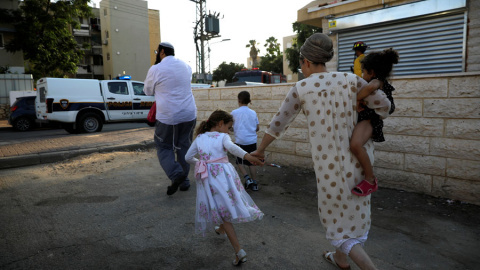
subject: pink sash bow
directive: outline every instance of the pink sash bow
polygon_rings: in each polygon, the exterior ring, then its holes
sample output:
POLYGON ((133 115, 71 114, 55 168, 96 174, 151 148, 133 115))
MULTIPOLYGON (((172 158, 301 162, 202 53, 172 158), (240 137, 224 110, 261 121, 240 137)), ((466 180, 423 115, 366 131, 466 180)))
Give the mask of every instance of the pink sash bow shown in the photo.
POLYGON ((212 160, 206 160, 208 161, 203 160, 200 160, 196 162, 195 167, 195 175, 198 177, 200 174, 200 178, 203 179, 208 178, 207 163, 228 163, 229 161, 227 156, 225 156, 223 157, 212 160))

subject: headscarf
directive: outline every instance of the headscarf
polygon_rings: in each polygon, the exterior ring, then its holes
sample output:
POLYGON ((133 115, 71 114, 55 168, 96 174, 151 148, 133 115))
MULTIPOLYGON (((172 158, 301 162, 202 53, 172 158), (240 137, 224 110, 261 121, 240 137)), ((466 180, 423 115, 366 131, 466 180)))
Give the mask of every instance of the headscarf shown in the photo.
POLYGON ((307 39, 300 49, 300 53, 307 59, 315 63, 325 63, 329 61, 333 58, 334 53, 332 40, 326 35, 322 33, 316 33, 307 38, 307 39))

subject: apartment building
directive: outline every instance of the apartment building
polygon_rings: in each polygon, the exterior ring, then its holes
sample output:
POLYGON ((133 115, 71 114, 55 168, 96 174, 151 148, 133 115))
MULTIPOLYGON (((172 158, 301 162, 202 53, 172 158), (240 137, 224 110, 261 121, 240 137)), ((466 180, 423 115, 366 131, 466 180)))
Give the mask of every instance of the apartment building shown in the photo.
POLYGON ((149 68, 155 61, 154 51, 160 42, 160 22, 158 10, 148 10, 147 1, 139 0, 102 0, 99 8, 92 8, 93 18, 80 18, 81 28, 72 31, 80 47, 84 44, 91 44, 84 49, 85 55, 78 67, 76 78, 83 78, 112 79, 124 75, 130 75, 135 80, 144 80, 149 68))
MULTIPOLYGON (((120 75, 131 75, 134 80, 144 80, 149 68, 155 61, 154 51, 160 42, 160 26, 159 11, 148 9, 147 1, 141 0, 102 0, 99 7, 92 8, 93 18, 78 18, 80 25, 80 29, 72 29, 72 34, 80 47, 84 52, 84 56, 78 64, 77 73, 70 76, 78 78, 112 79, 120 75)), ((25 64, 22 52, 7 53, 3 46, 14 34, 15 30, 12 25, 0 25, 0 67, 8 66, 10 72, 21 74, 25 72, 25 64)), ((17 9, 20 1, 0 1, 0 8, 17 9)))

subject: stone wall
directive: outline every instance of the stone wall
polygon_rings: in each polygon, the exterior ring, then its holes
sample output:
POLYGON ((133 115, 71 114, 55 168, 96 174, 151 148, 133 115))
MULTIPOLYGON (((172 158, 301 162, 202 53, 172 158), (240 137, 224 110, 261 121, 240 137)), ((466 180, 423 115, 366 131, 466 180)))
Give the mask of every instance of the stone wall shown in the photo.
POLYGON ((10 108, 9 104, 0 104, 0 120, 8 119, 10 115, 10 108))
MULTIPOLYGON (((392 78, 392 85, 397 89, 394 93, 396 112, 385 121, 384 131, 386 142, 375 144, 375 172, 379 179, 380 186, 416 192, 463 201, 480 205, 480 72, 470 73, 444 74, 432 76, 416 76, 392 78)), ((282 84, 250 87, 246 86, 222 88, 196 89, 194 93, 198 109, 198 121, 205 120, 213 110, 219 108, 231 111, 237 107, 237 93, 243 90, 250 91, 252 98, 251 108, 257 112, 260 121, 259 142, 263 134, 266 126, 277 111, 287 92, 293 84, 282 84)), ((306 119, 302 113, 297 118, 281 139, 275 141, 268 149, 268 161, 279 165, 312 168, 310 145, 308 141, 306 119)))

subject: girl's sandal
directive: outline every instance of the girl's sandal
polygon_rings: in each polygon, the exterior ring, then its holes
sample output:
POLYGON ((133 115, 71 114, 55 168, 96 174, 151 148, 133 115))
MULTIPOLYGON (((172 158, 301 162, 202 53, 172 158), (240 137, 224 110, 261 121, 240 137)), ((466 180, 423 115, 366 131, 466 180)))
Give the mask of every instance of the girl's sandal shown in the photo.
POLYGON ((246 252, 242 249, 237 253, 236 252, 236 257, 234 261, 233 262, 232 261, 233 265, 237 266, 241 265, 241 264, 246 262, 247 260, 246 256, 247 256, 246 252))
POLYGON ((215 233, 220 236, 224 236, 222 237, 227 238, 227 233, 226 235, 225 230, 222 234, 220 231, 220 227, 219 226, 215 226, 215 233))
POLYGON ((353 188, 351 192, 356 195, 359 196, 367 196, 374 192, 378 190, 378 182, 377 178, 374 178, 374 183, 373 185, 371 184, 367 181, 365 179, 363 180, 353 188))

